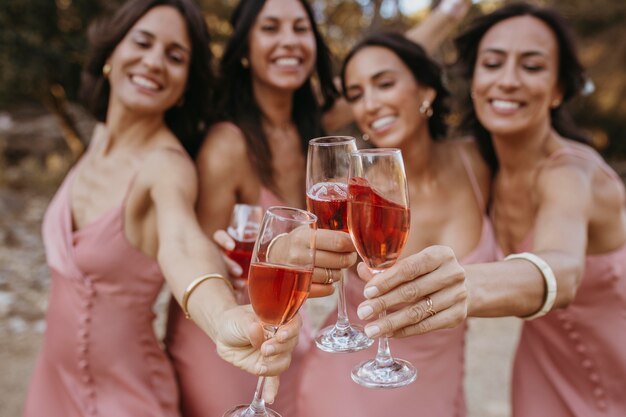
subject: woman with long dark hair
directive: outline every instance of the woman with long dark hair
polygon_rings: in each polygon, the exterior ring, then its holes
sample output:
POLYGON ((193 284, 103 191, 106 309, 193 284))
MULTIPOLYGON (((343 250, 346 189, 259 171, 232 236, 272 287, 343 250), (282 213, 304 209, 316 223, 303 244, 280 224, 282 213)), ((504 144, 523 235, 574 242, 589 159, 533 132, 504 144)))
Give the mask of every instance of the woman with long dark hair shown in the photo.
MULTIPOLYGON (((494 171, 491 215, 502 256, 507 255, 503 262, 467 266, 468 312, 471 316, 518 316, 525 319, 513 369, 512 394, 513 416, 626 416, 626 400, 623 395, 623 381, 626 376, 626 269, 626 193, 622 181, 594 150, 581 142, 584 138, 567 117, 564 104, 580 92, 586 80, 569 31, 559 14, 546 8, 520 3, 506 6, 477 20, 457 41, 459 56, 471 85, 472 112, 469 119, 494 171)), ((408 265, 401 265, 373 279, 367 287, 378 288, 383 297, 365 302, 377 312, 381 305, 396 305, 400 300, 399 284, 417 293, 426 285, 408 265)), ((416 332, 428 331, 433 324, 408 315, 394 323, 377 323, 383 333, 409 328, 416 332)), ((437 313, 433 318, 445 322, 448 318, 437 313)))
MULTIPOLYGON (((454 140, 447 139, 448 92, 443 84, 440 69, 421 47, 400 34, 380 33, 367 36, 348 53, 341 70, 342 88, 359 128, 376 147, 399 148, 402 152, 406 170, 411 211, 411 227, 403 255, 413 254, 433 244, 446 245, 457 253, 463 264, 492 261, 496 259, 495 242, 485 208, 489 199, 490 173, 474 142, 468 139, 454 140)), ((431 334, 394 341, 393 354, 410 362, 418 369, 418 380, 414 384, 392 390, 370 390, 350 381, 351 370, 357 364, 372 357, 371 350, 346 355, 332 355, 312 350, 305 359, 302 387, 298 396, 300 416, 338 415, 337 410, 345 417, 378 417, 391 410, 394 416, 414 416, 417 408, 425 415, 441 417, 466 415, 463 385, 464 361, 465 312, 462 303, 453 301, 465 298, 466 291, 462 272, 450 249, 430 248, 420 257, 426 257, 430 251, 437 254, 449 254, 448 262, 443 262, 437 273, 457 273, 456 279, 452 279, 436 291, 419 293, 420 306, 432 298, 442 313, 458 320, 453 328, 443 329, 431 334)), ((352 278, 347 287, 347 301, 351 311, 356 311, 363 298, 364 283, 352 278)), ((359 316, 369 320, 368 310, 359 310, 359 316)), ((393 320, 395 312, 389 311, 388 319, 393 320)), ((377 336, 368 327, 369 337, 377 336)))
MULTIPOLYGON (((199 217, 207 235, 227 227, 232 208, 237 203, 257 204, 265 207, 275 204, 305 207, 305 154, 308 141, 353 120, 345 101, 341 100, 333 82, 330 53, 316 25, 310 4, 304 0, 246 0, 239 3, 232 16, 233 33, 226 46, 220 66, 216 107, 220 113, 219 122, 211 127, 197 159, 200 183, 199 217)), ((245 388, 255 385, 254 379, 236 370, 206 351, 207 338, 191 324, 182 319, 181 311, 174 305, 170 312, 167 344, 180 380, 184 412, 188 416, 218 415, 235 404, 247 402, 249 393, 245 388), (228 379, 217 377, 228 373, 228 379), (206 392, 220 392, 212 396, 206 392)), ((340 278, 340 269, 350 266, 357 259, 348 234, 319 230, 318 235, 318 253, 312 294, 319 296, 332 294, 333 288, 328 283, 328 272, 334 282, 340 278)), ((310 332, 305 330, 301 334, 298 352, 289 371, 281 376, 281 394, 273 408, 285 415, 297 415, 295 397, 301 378, 301 359, 312 346, 310 332)), ((437 12, 434 16, 446 27, 450 26, 447 15, 437 12)), ((468 3, 452 0, 455 5, 447 10, 465 10, 468 3)), ((426 30, 411 34, 428 39, 426 30)))
MULTIPOLYGON (((187 316, 218 346, 221 357, 233 365, 255 374, 275 375, 287 368, 299 334, 298 319, 286 327, 282 339, 263 344, 263 332, 250 308, 236 305, 219 253, 200 228, 193 208, 197 194, 197 178, 192 157, 208 117, 208 92, 212 89, 207 30, 200 10, 192 0, 129 0, 110 18, 100 21, 90 33, 93 51, 85 70, 83 87, 89 107, 98 119, 88 150, 69 174, 53 199, 43 220, 43 238, 52 279, 43 345, 31 381, 24 410, 25 417, 140 416, 180 416, 175 374, 153 331, 153 305, 163 284, 167 284, 187 316)), ((268 400, 276 393, 269 390, 268 400)))

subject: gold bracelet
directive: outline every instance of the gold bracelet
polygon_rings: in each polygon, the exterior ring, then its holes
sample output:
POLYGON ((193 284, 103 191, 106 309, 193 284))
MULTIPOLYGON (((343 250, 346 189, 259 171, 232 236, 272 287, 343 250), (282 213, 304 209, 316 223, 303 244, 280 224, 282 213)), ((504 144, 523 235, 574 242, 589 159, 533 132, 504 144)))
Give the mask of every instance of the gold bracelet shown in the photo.
POLYGON ((184 313, 186 319, 191 319, 190 314, 188 310, 188 302, 189 298, 192 293, 196 288, 198 286, 205 281, 211 279, 219 279, 226 283, 233 292, 234 290, 232 283, 226 278, 219 274, 214 273, 201 276, 197 278, 188 285, 184 292, 183 297, 181 302, 181 306, 184 313))

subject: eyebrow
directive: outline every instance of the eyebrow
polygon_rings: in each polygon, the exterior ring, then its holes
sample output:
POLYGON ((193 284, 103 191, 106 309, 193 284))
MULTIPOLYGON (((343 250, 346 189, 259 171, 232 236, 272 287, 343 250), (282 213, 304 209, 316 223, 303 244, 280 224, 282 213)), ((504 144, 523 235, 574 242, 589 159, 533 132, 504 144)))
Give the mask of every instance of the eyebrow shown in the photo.
MULTIPOLYGON (((529 50, 531 51, 526 51, 521 53, 521 56, 524 57, 540 56, 544 57, 548 55, 545 51, 535 50, 529 50)), ((501 49, 495 48, 487 48, 480 51, 479 52, 479 56, 480 54, 489 53, 495 53, 499 55, 506 55, 507 51, 501 49)))
MULTIPOLYGON (((269 15, 270 16, 263 16, 258 20, 263 20, 270 21, 273 23, 278 23, 282 20, 278 17, 277 17, 269 15)), ((292 20, 296 23, 301 23, 299 22, 304 21, 308 22, 309 20, 307 16, 299 16, 292 20)))
MULTIPOLYGON (((175 48, 179 49, 188 54, 192 53, 191 52, 190 49, 177 42, 172 43, 175 48)), ((151 39, 155 39, 155 35, 152 33, 148 31, 141 29, 137 29, 136 32, 148 37, 151 39)))

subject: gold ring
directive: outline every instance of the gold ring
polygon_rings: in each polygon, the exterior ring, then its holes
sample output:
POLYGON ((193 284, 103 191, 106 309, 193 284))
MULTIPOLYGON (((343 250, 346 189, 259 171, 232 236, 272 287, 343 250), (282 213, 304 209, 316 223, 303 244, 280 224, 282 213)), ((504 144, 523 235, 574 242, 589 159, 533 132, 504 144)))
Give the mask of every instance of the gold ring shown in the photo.
POLYGON ((426 298, 427 308, 426 312, 430 315, 430 317, 434 316, 436 313, 436 312, 433 307, 433 303, 431 298, 427 296, 426 298))
POLYGON ((332 270, 328 268, 324 268, 326 273, 326 280, 324 283, 324 285, 329 285, 333 283, 333 281, 332 270))

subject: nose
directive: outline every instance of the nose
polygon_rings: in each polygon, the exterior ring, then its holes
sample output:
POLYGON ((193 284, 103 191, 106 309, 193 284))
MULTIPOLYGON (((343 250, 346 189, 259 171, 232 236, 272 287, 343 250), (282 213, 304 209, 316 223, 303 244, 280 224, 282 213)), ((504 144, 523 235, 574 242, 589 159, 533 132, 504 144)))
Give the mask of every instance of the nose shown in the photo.
POLYGON ((516 88, 520 86, 520 80, 518 71, 518 67, 514 59, 509 58, 503 67, 498 80, 498 84, 501 89, 506 90, 511 90, 516 88))
POLYGON ((151 48, 145 51, 143 55, 142 62, 147 69, 152 72, 157 72, 162 70, 164 63, 164 51, 157 44, 151 48))
POLYGON ((288 47, 292 47, 296 46, 299 41, 297 36, 293 28, 289 27, 286 28, 286 29, 282 31, 280 38, 280 42, 281 46, 288 47))
POLYGON ((371 90, 365 90, 363 94, 363 101, 365 110, 369 113, 376 113, 381 106, 378 98, 375 92, 371 90))

